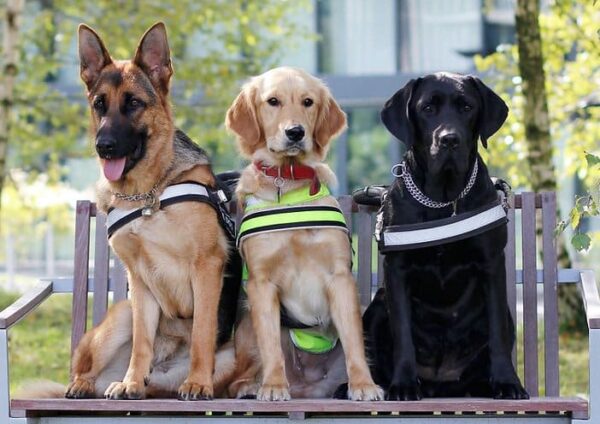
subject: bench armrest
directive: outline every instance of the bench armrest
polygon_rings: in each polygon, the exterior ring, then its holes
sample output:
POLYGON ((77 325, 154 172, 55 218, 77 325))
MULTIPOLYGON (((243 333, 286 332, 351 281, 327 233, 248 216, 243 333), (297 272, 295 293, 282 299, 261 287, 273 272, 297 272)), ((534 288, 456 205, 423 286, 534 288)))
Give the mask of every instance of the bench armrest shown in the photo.
POLYGON ((593 271, 589 270, 585 270, 580 272, 580 278, 579 285, 585 310, 589 330, 596 329, 600 329, 600 298, 593 271))
POLYGON ((12 304, 2 311, 0 311, 0 330, 8 329, 26 315, 42 303, 52 292, 52 281, 39 282, 39 283, 24 294, 12 304))

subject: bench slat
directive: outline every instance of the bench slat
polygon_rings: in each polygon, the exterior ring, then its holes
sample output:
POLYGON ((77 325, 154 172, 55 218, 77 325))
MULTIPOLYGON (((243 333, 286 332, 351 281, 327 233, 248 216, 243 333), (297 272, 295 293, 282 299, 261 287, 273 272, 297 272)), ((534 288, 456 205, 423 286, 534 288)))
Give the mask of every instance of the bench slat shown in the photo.
POLYGON ((559 388, 558 327, 557 268, 557 251, 555 242, 554 231, 556 224, 556 195, 552 192, 545 192, 541 194, 542 200, 542 228, 544 296, 544 336, 545 344, 544 351, 545 355, 544 359, 545 367, 545 394, 548 396, 559 396, 559 388))
POLYGON ((358 221, 358 281, 358 285, 360 297, 360 302, 362 306, 368 306, 371 300, 371 282, 372 276, 371 272, 372 266, 372 223, 370 211, 367 207, 359 205, 358 215, 357 213, 358 221))
POLYGON ((147 412, 248 412, 261 413, 318 412, 341 413, 356 412, 369 413, 373 411, 410 413, 419 412, 475 412, 488 411, 511 412, 567 411, 580 416, 587 416, 588 402, 584 399, 575 397, 563 398, 544 397, 527 400, 499 400, 479 398, 428 398, 418 401, 363 401, 359 402, 329 399, 297 399, 284 402, 265 402, 253 400, 224 399, 196 402, 171 399, 129 400, 121 400, 117 401, 101 399, 85 400, 52 399, 34 400, 17 399, 11 402, 12 410, 26 410, 30 416, 35 411, 83 411, 87 412, 112 411, 128 412, 132 411, 147 412))
MULTIPOLYGON (((507 243, 505 249, 505 265, 506 273, 507 295, 507 301, 511 315, 516 326, 517 322, 516 307, 517 300, 516 295, 516 262, 515 239, 515 220, 514 197, 510 197, 509 200, 509 208, 507 212, 508 223, 507 226, 507 243)), ((512 360, 515 370, 517 366, 517 347, 515 342, 512 352, 512 360)))
POLYGON ((522 216, 523 276, 524 280, 523 293, 524 347, 524 361, 525 387, 531 396, 538 396, 538 372, 537 339, 537 295, 536 272, 536 220, 535 197, 535 193, 523 193, 521 197, 522 199, 522 216))
POLYGON ((93 318, 93 325, 95 326, 100 323, 106 314, 108 303, 108 284, 109 262, 109 251, 107 238, 106 221, 106 215, 102 213, 96 214, 95 245, 94 272, 93 318))
POLYGON ((90 230, 91 202, 87 201, 78 201, 76 205, 75 251, 74 254, 74 283, 73 292, 72 315, 71 351, 72 354, 86 330, 88 295, 89 252, 90 230))

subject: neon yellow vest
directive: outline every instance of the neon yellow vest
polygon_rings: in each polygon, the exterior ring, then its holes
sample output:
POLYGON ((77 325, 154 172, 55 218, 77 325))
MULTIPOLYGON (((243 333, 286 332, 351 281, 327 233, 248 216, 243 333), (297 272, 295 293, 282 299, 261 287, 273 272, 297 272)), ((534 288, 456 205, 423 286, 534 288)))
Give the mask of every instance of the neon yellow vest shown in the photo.
MULTIPOLYGON (((283 194, 277 202, 262 201, 252 197, 246 198, 245 213, 238 232, 237 243, 239 248, 244 239, 253 235, 270 232, 286 230, 313 228, 338 228, 347 232, 344 215, 337 207, 327 206, 305 205, 304 203, 316 200, 331 195, 326 185, 321 184, 320 190, 314 195, 310 195, 310 187, 306 186, 283 194)), ((337 339, 323 334, 313 329, 300 329, 294 328, 289 330, 290 337, 293 343, 297 348, 310 353, 317 354, 327 353, 337 345, 337 339)), ((247 269, 244 264, 244 280, 247 280, 247 269)))
POLYGON ((330 195, 329 191, 326 186, 322 185, 320 191, 314 195, 310 195, 308 186, 283 194, 278 202, 266 202, 250 199, 245 208, 245 213, 238 232, 237 242, 238 248, 246 237, 262 233, 288 230, 312 228, 336 228, 347 231, 344 215, 339 208, 332 206, 306 205, 305 203, 330 195))

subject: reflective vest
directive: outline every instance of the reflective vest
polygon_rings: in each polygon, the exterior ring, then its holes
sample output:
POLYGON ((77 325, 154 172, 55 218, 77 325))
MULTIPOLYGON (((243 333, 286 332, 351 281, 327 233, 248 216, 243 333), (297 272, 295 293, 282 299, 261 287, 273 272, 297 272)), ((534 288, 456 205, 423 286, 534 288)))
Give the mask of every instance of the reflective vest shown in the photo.
MULTIPOLYGON (((237 239, 238 249, 245 239, 254 235, 278 231, 313 228, 336 228, 348 232, 344 216, 339 208, 331 206, 305 204, 330 195, 331 194, 325 185, 321 184, 320 190, 315 195, 310 195, 310 187, 306 186, 283 194, 277 202, 262 201, 252 196, 246 197, 245 214, 239 228, 237 239)), ((314 354, 321 354, 326 353, 334 349, 338 341, 337 337, 326 335, 313 328, 290 328, 289 333, 292 343, 299 349, 314 354)), ((247 269, 244 265, 244 280, 247 280, 247 269)))
POLYGON ((254 235, 272 232, 312 228, 336 228, 348 232, 344 216, 340 209, 334 206, 304 204, 324 197, 331 194, 325 185, 321 185, 321 189, 314 195, 310 195, 308 186, 281 195, 279 202, 266 202, 257 200, 251 196, 246 200, 245 214, 240 225, 237 238, 238 249, 245 239, 254 235))

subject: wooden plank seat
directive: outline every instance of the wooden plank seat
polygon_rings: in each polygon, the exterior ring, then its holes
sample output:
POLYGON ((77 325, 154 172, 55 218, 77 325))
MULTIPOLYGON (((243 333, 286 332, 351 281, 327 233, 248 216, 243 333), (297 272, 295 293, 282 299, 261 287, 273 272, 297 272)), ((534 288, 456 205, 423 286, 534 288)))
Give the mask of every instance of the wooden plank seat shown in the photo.
MULTIPOLYGON (((167 416, 171 422, 185 422, 192 415, 206 419, 226 417, 236 420, 260 419, 274 422, 278 419, 345 420, 352 419, 361 420, 387 417, 407 421, 427 419, 440 421, 488 417, 495 419, 526 420, 530 423, 537 420, 568 422, 577 421, 600 424, 600 411, 591 408, 592 401, 600 407, 600 365, 597 359, 590 361, 590 385, 587 399, 579 397, 561 397, 559 389, 557 284, 578 284, 586 311, 589 333, 590 358, 600 358, 600 299, 593 274, 590 270, 557 269, 554 229, 556 222, 556 199, 554 193, 524 193, 510 198, 509 223, 509 239, 506 251, 507 289, 510 309, 514 318, 517 314, 517 290, 523 288, 522 339, 516 341, 522 345, 523 358, 517 358, 517 348, 513 353, 514 362, 523 365, 525 386, 532 398, 528 400, 500 400, 476 398, 449 398, 404 402, 364 402, 300 399, 283 402, 265 402, 250 400, 218 399, 211 401, 185 402, 172 399, 153 399, 137 401, 45 399, 10 399, 8 387, 8 329, 53 293, 73 293, 72 350, 76 346, 86 329, 89 293, 93 295, 91 317, 95 326, 102 319, 109 305, 109 292, 113 293, 113 301, 127 297, 127 284, 122 265, 115 257, 111 258, 107 243, 104 216, 96 213, 95 205, 87 200, 78 202, 76 211, 75 266, 73 279, 57 279, 44 281, 0 314, 0 423, 51 422, 69 422, 70 417, 80 422, 121 422, 116 420, 142 420, 155 423, 167 416), (538 294, 543 292, 543 356, 538 353, 538 294), (93 273, 88 269, 91 261, 94 265, 93 273), (92 242, 95 254, 89 255, 92 242), (536 243, 541 229, 541 243, 536 243)), ((339 200, 349 225, 358 238, 356 272, 362 305, 367 305, 381 281, 381 256, 376 254, 372 237, 376 208, 354 204, 350 196, 342 196, 339 200)))

